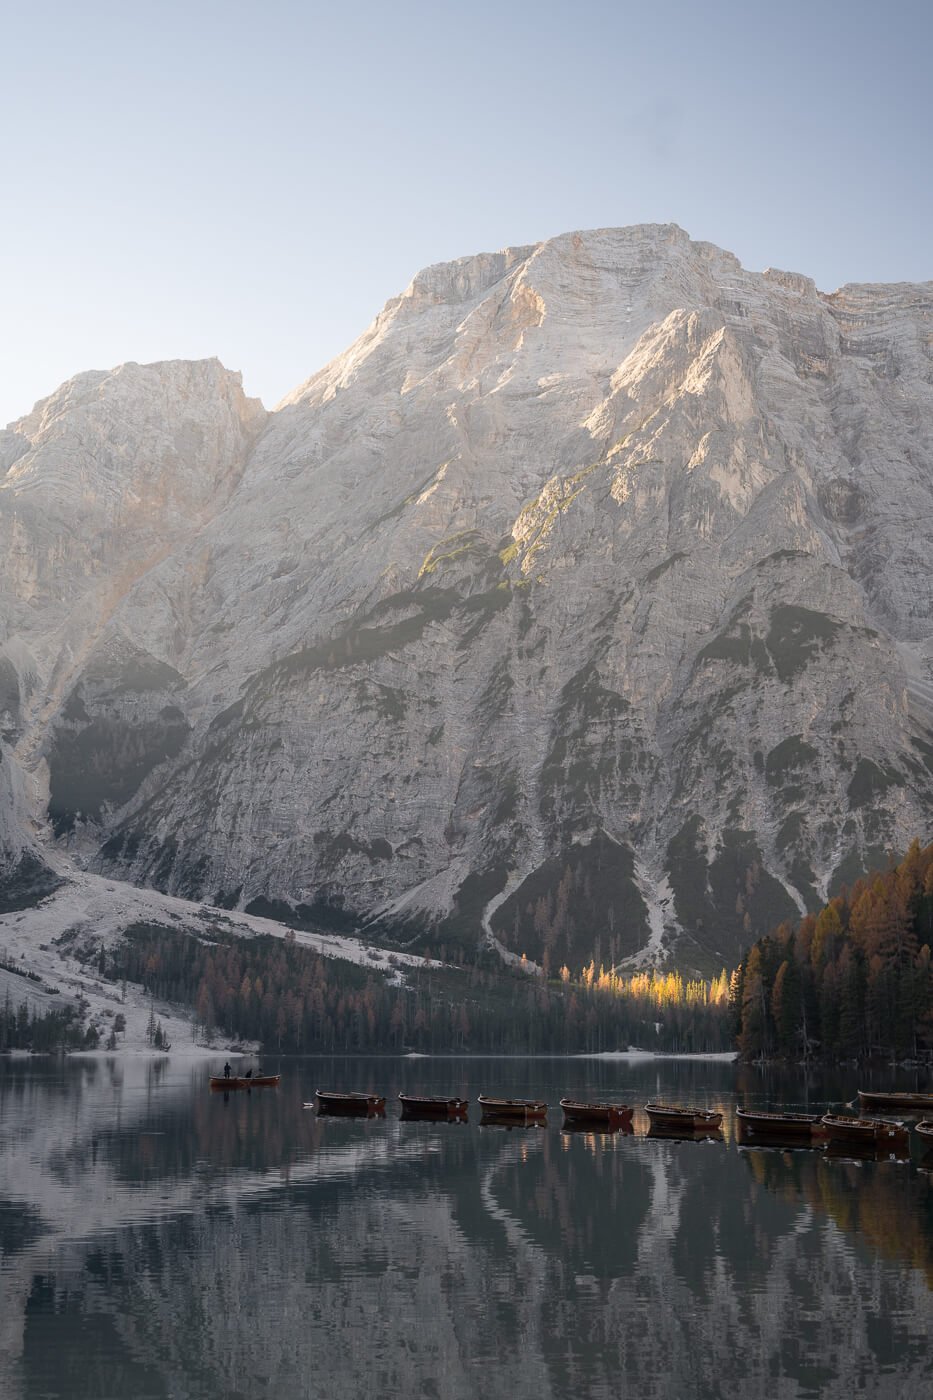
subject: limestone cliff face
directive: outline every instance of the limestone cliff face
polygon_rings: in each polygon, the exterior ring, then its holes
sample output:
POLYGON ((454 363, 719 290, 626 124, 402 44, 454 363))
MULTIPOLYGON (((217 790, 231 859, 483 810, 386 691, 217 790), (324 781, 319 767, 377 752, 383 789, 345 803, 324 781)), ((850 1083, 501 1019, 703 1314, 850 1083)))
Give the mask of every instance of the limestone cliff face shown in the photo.
POLYGON ((0 436, 0 840, 8 866, 27 853, 27 864, 38 859, 47 816, 58 831, 79 818, 92 824, 131 798, 148 770, 178 748, 178 731, 188 726, 170 698, 186 681, 148 651, 145 625, 133 636, 116 619, 122 603, 133 590, 150 611, 165 605, 174 615, 176 629, 185 629, 184 599, 161 600, 148 580, 156 564, 176 553, 183 559, 200 531, 230 497, 266 415, 259 402, 244 398, 239 378, 214 361, 123 366, 111 373, 91 372, 75 377, 0 436))
POLYGON ((674 956, 691 968, 729 962, 743 942, 927 830, 933 781, 933 285, 857 286, 826 296, 800 275, 745 272, 732 256, 666 225, 578 234, 426 270, 353 346, 266 416, 218 365, 132 367, 73 380, 0 441, 11 467, 0 483, 5 654, 23 698, 11 738, 60 839, 111 872, 200 898, 277 907, 439 942, 485 938, 549 962, 674 956))

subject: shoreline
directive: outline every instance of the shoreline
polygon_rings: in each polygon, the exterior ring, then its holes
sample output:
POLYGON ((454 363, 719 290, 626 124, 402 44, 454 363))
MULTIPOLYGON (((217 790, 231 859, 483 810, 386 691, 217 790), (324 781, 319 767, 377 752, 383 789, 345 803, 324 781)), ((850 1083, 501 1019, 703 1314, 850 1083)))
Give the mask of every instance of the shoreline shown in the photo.
POLYGON ((261 1058, 271 1060, 354 1059, 445 1060, 471 1061, 480 1060, 683 1060, 726 1063, 737 1062, 738 1052, 663 1052, 638 1050, 591 1052, 467 1052, 345 1051, 337 1049, 303 1054, 259 1049, 236 1049, 193 1045, 167 1051, 133 1045, 110 1050, 105 1048, 43 1051, 12 1049, 0 1051, 0 1064, 4 1059, 57 1058, 91 1060, 169 1060, 199 1062, 219 1058, 244 1060, 261 1058))

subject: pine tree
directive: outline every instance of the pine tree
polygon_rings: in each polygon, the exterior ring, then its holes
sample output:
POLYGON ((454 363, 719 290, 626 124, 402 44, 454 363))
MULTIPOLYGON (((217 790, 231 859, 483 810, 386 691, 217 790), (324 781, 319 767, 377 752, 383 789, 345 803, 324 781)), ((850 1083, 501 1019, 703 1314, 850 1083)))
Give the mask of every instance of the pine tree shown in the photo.
POLYGON ((839 962, 839 991, 840 1001, 838 1030, 839 1052, 847 1058, 856 1057, 865 1051, 864 1023, 865 1013, 865 981, 864 968, 860 955, 851 944, 844 949, 839 962))
POLYGON ((781 964, 776 975, 772 993, 772 1011, 777 1045, 782 1054, 792 1054, 797 1048, 801 1039, 802 1001, 800 979, 796 963, 791 959, 785 959, 781 964))
POLYGON ((754 944, 748 955, 743 979, 741 1029, 739 1037, 739 1044, 742 1054, 748 1058, 756 1058, 769 1052, 770 1040, 768 1030, 768 1004, 763 969, 762 944, 754 944))

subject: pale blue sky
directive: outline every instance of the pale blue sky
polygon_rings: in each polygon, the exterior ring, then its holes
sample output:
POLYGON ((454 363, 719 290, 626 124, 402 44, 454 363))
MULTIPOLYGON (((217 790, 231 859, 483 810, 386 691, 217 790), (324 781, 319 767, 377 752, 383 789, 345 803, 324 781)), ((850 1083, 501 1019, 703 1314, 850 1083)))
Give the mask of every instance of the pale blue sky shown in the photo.
POLYGON ((124 361, 217 355, 269 406, 350 342, 422 265, 541 238, 577 228, 671 221, 736 253, 747 267, 779 266, 810 274, 827 291, 845 282, 933 278, 931 143, 933 132, 933 0, 744 0, 667 0, 663 3, 536 0, 364 0, 340 5, 289 0, 0 0, 3 79, 0 94, 0 356, 0 424, 21 414, 71 374, 124 361))

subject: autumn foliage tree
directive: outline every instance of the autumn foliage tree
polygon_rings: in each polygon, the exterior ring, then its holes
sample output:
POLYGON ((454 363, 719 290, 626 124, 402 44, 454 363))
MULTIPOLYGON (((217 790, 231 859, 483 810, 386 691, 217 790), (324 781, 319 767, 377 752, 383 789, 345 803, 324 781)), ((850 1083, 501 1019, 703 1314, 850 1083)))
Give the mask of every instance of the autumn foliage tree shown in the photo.
POLYGON ((833 898, 817 915, 807 915, 796 927, 788 922, 752 946, 734 976, 732 1005, 740 1052, 751 1059, 776 1054, 790 1057, 855 1058, 876 1055, 933 1059, 933 844, 924 848, 915 840, 900 865, 868 877, 833 898))

